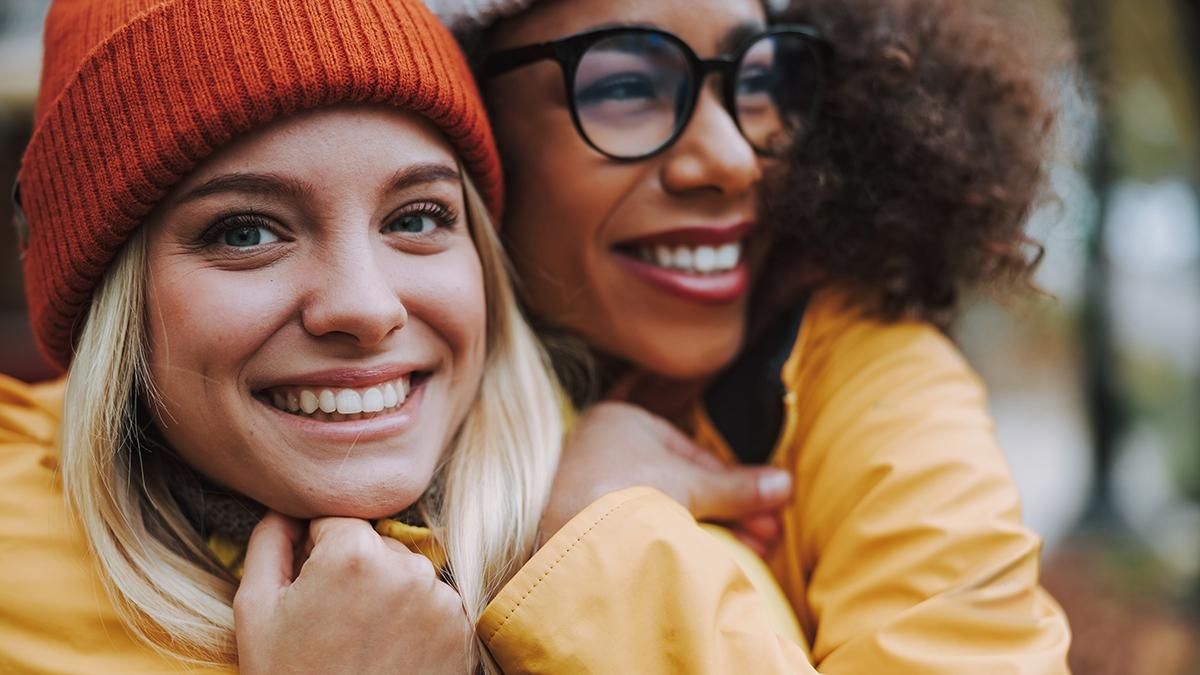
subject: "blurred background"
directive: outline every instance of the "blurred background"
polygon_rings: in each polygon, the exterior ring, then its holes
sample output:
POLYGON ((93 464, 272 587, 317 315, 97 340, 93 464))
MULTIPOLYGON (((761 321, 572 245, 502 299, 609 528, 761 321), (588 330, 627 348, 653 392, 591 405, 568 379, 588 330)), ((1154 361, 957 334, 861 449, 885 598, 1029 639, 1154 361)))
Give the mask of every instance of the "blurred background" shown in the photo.
MULTIPOLYGON (((988 385, 1000 439, 1022 493, 1026 518, 1046 539, 1044 583, 1067 609, 1076 635, 1070 661, 1079 675, 1200 675, 1200 3, 1195 0, 1009 0, 997 6, 1030 25, 1031 43, 1061 50, 1061 67, 1046 84, 1061 97, 1064 114, 1049 164, 1055 196, 1033 217, 1030 227, 1047 247, 1038 280, 1048 296, 1003 306, 976 301, 955 336, 988 385)), ((40 27, 49 0, 0 0, 0 186, 11 187, 29 133, 40 58, 40 27)), ((36 354, 25 315, 15 230, 0 226, 0 373, 31 381, 54 375, 36 354)), ((0 223, 12 222, 10 199, 0 200, 0 223)))

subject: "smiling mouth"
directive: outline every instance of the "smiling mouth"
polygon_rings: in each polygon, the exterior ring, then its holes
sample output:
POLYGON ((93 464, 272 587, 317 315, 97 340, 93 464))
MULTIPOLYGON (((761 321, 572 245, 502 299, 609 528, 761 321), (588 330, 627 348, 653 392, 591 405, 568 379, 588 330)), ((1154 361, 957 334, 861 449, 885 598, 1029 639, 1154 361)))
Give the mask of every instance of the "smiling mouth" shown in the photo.
POLYGON ((645 284, 687 302, 718 306, 732 303, 744 298, 749 288, 749 270, 745 253, 747 242, 757 227, 753 221, 745 221, 732 226, 720 227, 690 227, 661 232, 616 243, 611 250, 621 267, 645 284))
POLYGON ((756 229, 754 221, 744 221, 731 226, 713 227, 684 227, 618 242, 613 248, 614 253, 658 270, 670 273, 703 278, 711 276, 725 275, 738 271, 745 261, 744 253, 748 239, 756 229))
POLYGON ((255 392, 254 397, 266 405, 295 416, 322 422, 345 422, 377 418, 397 413, 404 409, 406 401, 411 400, 420 388, 429 380, 431 372, 415 371, 384 383, 358 388, 336 387, 292 386, 273 387, 255 392))
POLYGON ((711 275, 724 274, 734 270, 742 263, 744 245, 741 241, 718 246, 704 245, 693 246, 683 245, 671 246, 663 244, 655 245, 618 245, 615 249, 617 253, 665 270, 696 275, 711 275))

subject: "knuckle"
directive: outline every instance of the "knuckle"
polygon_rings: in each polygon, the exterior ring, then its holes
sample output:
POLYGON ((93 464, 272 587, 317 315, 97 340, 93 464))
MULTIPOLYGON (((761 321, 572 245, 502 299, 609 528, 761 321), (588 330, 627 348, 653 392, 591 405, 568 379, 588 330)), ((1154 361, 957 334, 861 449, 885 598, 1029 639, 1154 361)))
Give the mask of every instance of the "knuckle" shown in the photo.
POLYGON ((422 555, 411 553, 404 553, 402 565, 404 570, 405 576, 415 581, 422 582, 438 582, 438 574, 436 569, 433 564, 429 559, 422 555))
POLYGON ((441 615, 454 617, 465 616, 465 612, 462 600, 458 593, 450 586, 440 581, 435 581, 430 591, 432 607, 441 615))
POLYGON ((336 573, 350 577, 360 577, 369 575, 376 569, 378 561, 378 553, 369 541, 365 541, 361 538, 349 538, 340 542, 336 549, 325 553, 328 563, 336 573))

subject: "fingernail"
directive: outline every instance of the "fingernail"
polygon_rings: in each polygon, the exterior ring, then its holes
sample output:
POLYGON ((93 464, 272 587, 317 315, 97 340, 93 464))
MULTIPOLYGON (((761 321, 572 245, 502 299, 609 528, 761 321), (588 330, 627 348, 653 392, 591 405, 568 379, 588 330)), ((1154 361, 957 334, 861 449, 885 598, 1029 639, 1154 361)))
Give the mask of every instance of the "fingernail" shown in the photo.
POLYGON ((790 492, 792 480, 790 475, 786 471, 774 471, 764 472, 759 479, 759 489, 762 496, 767 499, 772 499, 785 496, 790 492))

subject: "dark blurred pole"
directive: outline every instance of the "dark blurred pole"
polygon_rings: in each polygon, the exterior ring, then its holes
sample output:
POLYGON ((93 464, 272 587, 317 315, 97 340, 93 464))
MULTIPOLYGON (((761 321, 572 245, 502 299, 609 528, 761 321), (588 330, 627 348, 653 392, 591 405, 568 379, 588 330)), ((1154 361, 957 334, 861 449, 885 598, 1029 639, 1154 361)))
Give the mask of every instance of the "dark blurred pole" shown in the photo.
POLYGON ((1107 30, 1110 0, 1070 0, 1069 10, 1082 69, 1098 104, 1098 127, 1088 172, 1098 204, 1087 245, 1086 287, 1082 321, 1086 397, 1092 430, 1092 442, 1095 461, 1095 475, 1086 518, 1089 525, 1103 528, 1113 523, 1116 517, 1111 498, 1111 481, 1116 442, 1123 425, 1122 407, 1115 375, 1117 362, 1108 310, 1110 299, 1110 265, 1104 253, 1103 245, 1111 188, 1115 175, 1110 141, 1114 126, 1111 116, 1111 64, 1107 61, 1110 54, 1107 30))
MULTIPOLYGON (((1181 20, 1181 28, 1185 48, 1190 50, 1190 83, 1193 89, 1193 100, 1200 103, 1200 0, 1177 0, 1178 14, 1181 20)), ((1194 191, 1200 199, 1200 156, 1187 158, 1194 191)), ((1200 501, 1200 476, 1192 476, 1190 483, 1185 486, 1193 501, 1200 501)), ((1196 433, 1192 450, 1200 458, 1200 433, 1196 433)), ((1200 400, 1200 377, 1192 383, 1197 396, 1200 400)), ((1200 595, 1200 579, 1197 579, 1197 594, 1200 595)), ((1200 289, 1196 289, 1196 293, 1200 296, 1200 289)))
MULTIPOLYGON (((1191 50, 1192 72, 1192 82, 1196 96, 1195 100, 1200 101, 1200 0, 1176 0, 1179 7, 1179 14, 1182 18, 1185 46, 1191 50)), ((1193 178, 1200 182, 1200 157, 1192 157, 1193 168, 1198 174, 1193 178)))
MULTIPOLYGON (((1178 0, 1179 12, 1184 24, 1185 45, 1191 50, 1193 85, 1195 89, 1195 100, 1200 101, 1200 0, 1178 0)), ((1193 580, 1189 601, 1186 606, 1191 607, 1194 616, 1200 616, 1200 577, 1193 580)), ((1192 159, 1193 177, 1193 186, 1200 197, 1200 156, 1192 159)), ((1200 437, 1198 437, 1193 451, 1200 455, 1200 437)), ((1197 492, 1192 492, 1192 499, 1198 499, 1197 492)), ((1193 490, 1200 489, 1193 485, 1193 490)))

